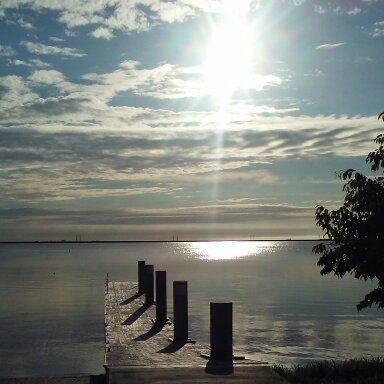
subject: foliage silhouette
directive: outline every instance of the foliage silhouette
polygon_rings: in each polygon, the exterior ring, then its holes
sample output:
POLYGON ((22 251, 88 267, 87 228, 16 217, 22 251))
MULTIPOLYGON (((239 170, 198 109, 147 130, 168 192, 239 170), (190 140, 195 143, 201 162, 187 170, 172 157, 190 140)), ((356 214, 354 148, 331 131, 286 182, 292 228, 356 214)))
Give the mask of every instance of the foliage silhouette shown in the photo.
MULTIPOLYGON (((380 308, 384 308, 384 176, 366 176, 353 169, 338 172, 339 179, 347 181, 342 189, 345 193, 344 204, 336 210, 330 211, 322 206, 316 206, 316 224, 323 229, 324 237, 329 239, 330 243, 320 243, 313 247, 312 252, 321 255, 317 264, 322 267, 321 274, 325 275, 333 272, 336 276, 341 277, 348 273, 358 279, 371 280, 377 282, 377 287, 367 294, 356 307, 358 311, 376 304, 380 308)), ((375 172, 384 171, 384 134, 376 136, 375 142, 379 147, 367 155, 366 162, 371 164, 371 170, 375 172)), ((384 112, 377 117, 384 120, 384 112)))

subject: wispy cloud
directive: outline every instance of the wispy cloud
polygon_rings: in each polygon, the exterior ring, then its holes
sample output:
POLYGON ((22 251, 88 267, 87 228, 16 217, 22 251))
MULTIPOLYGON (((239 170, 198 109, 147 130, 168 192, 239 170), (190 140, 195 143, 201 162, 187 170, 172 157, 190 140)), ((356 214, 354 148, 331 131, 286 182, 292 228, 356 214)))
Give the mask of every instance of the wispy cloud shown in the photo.
POLYGON ((370 34, 372 37, 377 38, 383 36, 384 36, 384 21, 374 22, 374 28, 372 32, 370 34))
POLYGON ((31 66, 33 65, 29 63, 22 60, 19 60, 17 59, 13 61, 13 64, 17 66, 31 66))
POLYGON ((354 61, 357 63, 372 63, 375 61, 370 57, 359 57, 354 61))
POLYGON ((30 59, 29 62, 33 65, 39 68, 47 68, 51 66, 50 64, 39 59, 30 59))
POLYGON ((240 226, 240 233, 244 230, 240 224, 250 224, 258 231, 259 227, 264 227, 267 233, 271 234, 270 227, 282 222, 303 221, 306 226, 313 220, 313 210, 312 206, 302 207, 292 205, 247 203, 232 201, 227 203, 192 206, 181 206, 177 208, 152 208, 88 210, 57 210, 31 208, 27 209, 0 209, 0 227, 13 226, 22 218, 25 225, 40 225, 56 227, 58 223, 64 226, 71 226, 72 230, 74 225, 85 226, 89 229, 96 226, 103 230, 107 226, 114 226, 113 232, 120 226, 122 230, 130 226, 141 227, 146 227, 150 231, 157 227, 167 231, 171 229, 181 231, 185 226, 190 234, 193 227, 203 225, 208 231, 210 225, 220 231, 220 227, 227 228, 229 236, 239 235, 235 231, 236 227, 240 226))
POLYGON ((0 44, 0 57, 10 57, 15 55, 16 53, 13 48, 9 46, 5 46, 0 44))
POLYGON ((359 14, 363 11, 361 10, 363 9, 356 7, 346 13, 349 15, 354 16, 359 14))
POLYGON ((86 56, 86 54, 77 49, 73 48, 65 47, 61 47, 45 45, 40 43, 35 43, 28 41, 21 41, 20 45, 24 46, 29 52, 38 55, 56 55, 74 57, 81 57, 86 56))
MULTIPOLYGON (((2 13, 0 13, 0 18, 4 18, 5 20, 4 19, 5 24, 11 25, 15 25, 27 30, 31 30, 35 29, 35 28, 31 21, 27 20, 30 18, 21 17, 16 14, 18 13, 12 14, 12 13, 5 15, 4 9, 2 13)), ((17 7, 16 3, 15 6, 17 7)), ((1 7, 0 10, 1 12, 1 7)))
POLYGON ((328 43, 320 45, 317 46, 316 49, 326 49, 326 50, 330 49, 334 49, 342 46, 346 44, 347 43, 344 42, 340 43, 328 43))
POLYGON ((328 12, 331 12, 337 15, 345 15, 354 16, 358 15, 364 11, 366 7, 371 5, 377 2, 377 0, 350 0, 352 1, 344 2, 337 1, 331 2, 313 2, 313 7, 316 13, 320 14, 324 14, 328 12))
POLYGON ((322 5, 314 4, 314 8, 315 12, 321 15, 326 13, 327 12, 326 8, 322 5))
POLYGON ((35 28, 31 22, 26 20, 21 17, 17 20, 17 24, 21 27, 25 29, 31 30, 35 28))
POLYGON ((56 42, 64 42, 65 40, 66 39, 56 37, 54 36, 50 37, 49 36, 49 40, 56 42))
POLYGON ((23 66, 41 68, 49 68, 50 66, 50 64, 38 59, 30 59, 27 61, 16 59, 14 61, 13 59, 13 64, 17 66, 23 66))

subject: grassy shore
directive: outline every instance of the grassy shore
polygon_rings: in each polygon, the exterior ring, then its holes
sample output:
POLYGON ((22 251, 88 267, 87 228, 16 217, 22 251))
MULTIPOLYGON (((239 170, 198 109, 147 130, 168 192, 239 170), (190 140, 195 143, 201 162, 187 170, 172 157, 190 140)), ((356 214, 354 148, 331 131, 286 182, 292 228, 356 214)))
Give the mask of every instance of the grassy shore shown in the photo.
POLYGON ((326 361, 312 362, 305 366, 296 366, 289 368, 279 365, 273 367, 275 371, 285 378, 291 383, 304 384, 384 384, 384 357, 378 357, 376 358, 365 358, 353 359, 342 362, 326 361))

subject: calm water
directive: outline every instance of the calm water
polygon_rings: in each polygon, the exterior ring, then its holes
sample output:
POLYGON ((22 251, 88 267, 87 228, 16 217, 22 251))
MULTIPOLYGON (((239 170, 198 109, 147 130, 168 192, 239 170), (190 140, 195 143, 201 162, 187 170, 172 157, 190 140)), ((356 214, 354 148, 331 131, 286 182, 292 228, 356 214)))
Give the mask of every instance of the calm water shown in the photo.
MULTIPOLYGON (((303 363, 311 359, 336 359, 367 355, 381 355, 384 342, 384 330, 383 312, 375 309, 357 313, 355 305, 372 285, 349 278, 338 279, 330 276, 320 276, 316 256, 311 254, 312 242, 282 242, 149 243, 85 244, 22 244, 12 245, 0 244, 1 291, 0 306, 0 376, 43 376, 81 374, 97 374, 103 372, 104 339, 104 284, 107 271, 111 281, 137 281, 137 259, 153 263, 156 270, 166 270, 170 293, 172 280, 187 280, 189 290, 190 336, 202 343, 209 343, 209 301, 232 301, 234 306, 234 348, 236 354, 276 363, 303 363)), ((169 306, 173 300, 169 294, 169 306)))

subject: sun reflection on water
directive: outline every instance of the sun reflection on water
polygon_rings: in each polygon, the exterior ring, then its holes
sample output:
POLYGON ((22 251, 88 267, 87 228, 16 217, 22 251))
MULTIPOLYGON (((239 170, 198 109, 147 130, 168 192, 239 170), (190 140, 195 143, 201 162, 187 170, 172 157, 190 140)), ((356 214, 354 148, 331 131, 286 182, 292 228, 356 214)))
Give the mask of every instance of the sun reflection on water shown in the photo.
POLYGON ((236 259, 258 254, 263 251, 266 247, 270 247, 270 243, 258 241, 259 242, 231 241, 222 241, 218 242, 199 242, 190 244, 190 252, 200 259, 209 261, 214 260, 227 260, 236 259))

